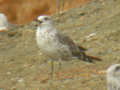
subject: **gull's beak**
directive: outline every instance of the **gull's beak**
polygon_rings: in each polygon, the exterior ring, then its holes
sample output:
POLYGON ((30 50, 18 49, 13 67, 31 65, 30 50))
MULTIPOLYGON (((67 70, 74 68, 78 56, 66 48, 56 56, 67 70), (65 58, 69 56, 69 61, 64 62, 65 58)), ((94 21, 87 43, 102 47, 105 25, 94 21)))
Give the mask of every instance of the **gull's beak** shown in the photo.
POLYGON ((43 21, 39 21, 39 24, 42 24, 43 21))
POLYGON ((35 26, 37 26, 43 23, 43 22, 44 21, 40 20, 35 19, 34 22, 35 20, 35 26))
POLYGON ((35 19, 34 21, 40 24, 44 21, 35 19))

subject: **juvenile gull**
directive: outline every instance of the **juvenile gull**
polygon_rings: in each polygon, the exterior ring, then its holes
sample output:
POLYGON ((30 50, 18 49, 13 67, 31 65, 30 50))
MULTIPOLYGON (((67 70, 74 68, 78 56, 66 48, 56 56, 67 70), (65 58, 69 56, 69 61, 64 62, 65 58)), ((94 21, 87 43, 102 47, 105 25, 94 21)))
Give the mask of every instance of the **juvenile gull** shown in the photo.
POLYGON ((9 22, 8 21, 7 17, 4 15, 6 14, 0 13, 0 32, 4 32, 9 30, 9 31, 14 29, 20 27, 20 24, 19 26, 15 24, 13 24, 9 22))
POLYGON ((120 64, 117 64, 110 66, 107 71, 107 90, 120 90, 120 64))
POLYGON ((81 47, 79 47, 67 36, 61 33, 57 30, 56 29, 54 26, 54 24, 50 17, 45 15, 43 16, 39 16, 36 21, 38 22, 38 25, 36 35, 36 40, 41 52, 47 56, 51 59, 52 70, 51 73, 51 77, 53 77, 53 72, 54 60, 58 61, 65 60, 70 60, 74 58, 78 58, 78 59, 90 62, 92 62, 92 60, 86 56, 86 55, 81 47))

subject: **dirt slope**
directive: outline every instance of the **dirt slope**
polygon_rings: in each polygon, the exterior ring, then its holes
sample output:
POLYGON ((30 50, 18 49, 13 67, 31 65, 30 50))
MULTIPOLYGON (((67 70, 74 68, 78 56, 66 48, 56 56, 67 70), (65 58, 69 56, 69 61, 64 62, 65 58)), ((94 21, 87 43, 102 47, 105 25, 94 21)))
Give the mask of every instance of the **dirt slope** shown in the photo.
MULTIPOLYGON (((38 16, 42 14, 48 14, 50 15, 56 13, 56 0, 51 0, 53 1, 49 0, 0 0, 0 12, 5 13, 7 16, 10 22, 20 24, 28 23, 29 22, 38 16)), ((64 0, 64 10, 68 10, 68 9, 77 7, 83 5, 88 2, 92 0, 64 0)), ((60 5, 60 6, 62 10, 62 1, 60 5)), ((59 0, 61 1, 63 0, 59 0)))

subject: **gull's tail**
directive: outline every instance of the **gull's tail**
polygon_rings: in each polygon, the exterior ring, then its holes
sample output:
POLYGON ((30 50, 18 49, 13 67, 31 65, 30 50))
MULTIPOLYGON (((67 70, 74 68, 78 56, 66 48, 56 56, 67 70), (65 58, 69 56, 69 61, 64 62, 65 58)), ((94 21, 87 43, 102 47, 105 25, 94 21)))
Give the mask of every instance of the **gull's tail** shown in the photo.
POLYGON ((81 46, 78 46, 79 50, 82 51, 87 51, 87 49, 81 46))
POLYGON ((85 52, 80 52, 79 56, 77 56, 79 59, 87 62, 93 63, 95 61, 99 61, 103 60, 97 57, 86 55, 85 52))

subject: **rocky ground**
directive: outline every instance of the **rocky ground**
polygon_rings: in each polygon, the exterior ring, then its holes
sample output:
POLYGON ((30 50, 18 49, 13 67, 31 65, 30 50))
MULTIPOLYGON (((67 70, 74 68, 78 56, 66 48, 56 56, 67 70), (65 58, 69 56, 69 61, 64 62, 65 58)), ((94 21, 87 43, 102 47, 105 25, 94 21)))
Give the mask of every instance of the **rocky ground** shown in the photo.
POLYGON ((41 54, 36 44, 35 37, 35 31, 32 24, 29 26, 27 25, 12 29, 7 32, 4 32, 0 33, 0 90, 106 90, 106 79, 105 75, 101 72, 105 70, 111 65, 120 62, 120 39, 119 41, 120 33, 120 1, 118 0, 94 0, 83 6, 78 8, 74 8, 70 10, 65 12, 59 18, 57 15, 53 15, 52 17, 55 22, 56 28, 57 28, 63 32, 68 35, 73 39, 75 43, 88 49, 86 52, 89 55, 98 57, 102 59, 102 61, 92 63, 88 63, 84 62, 81 60, 77 60, 63 61, 62 64, 62 68, 59 72, 58 66, 58 62, 55 62, 55 68, 54 79, 52 82, 50 79, 50 63, 48 60, 49 58, 41 54))

